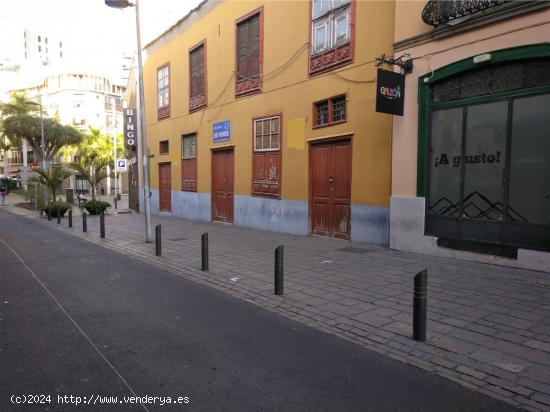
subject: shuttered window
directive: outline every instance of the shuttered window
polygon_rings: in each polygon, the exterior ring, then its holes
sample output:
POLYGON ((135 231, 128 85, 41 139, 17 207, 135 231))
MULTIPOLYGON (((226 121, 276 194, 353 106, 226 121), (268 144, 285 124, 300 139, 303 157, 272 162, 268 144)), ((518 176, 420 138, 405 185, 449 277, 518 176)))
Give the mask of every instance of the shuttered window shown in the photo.
POLYGON ((237 59, 236 92, 237 95, 247 94, 260 91, 262 86, 261 71, 262 51, 261 36, 262 12, 261 10, 251 16, 237 23, 237 59))
POLYGON ((205 42, 203 42, 191 50, 189 54, 190 80, 190 91, 189 110, 192 111, 203 107, 207 105, 206 96, 206 78, 205 55, 205 42))
POLYGON ((197 191, 197 167, 196 144, 196 134, 182 135, 182 191, 197 191))

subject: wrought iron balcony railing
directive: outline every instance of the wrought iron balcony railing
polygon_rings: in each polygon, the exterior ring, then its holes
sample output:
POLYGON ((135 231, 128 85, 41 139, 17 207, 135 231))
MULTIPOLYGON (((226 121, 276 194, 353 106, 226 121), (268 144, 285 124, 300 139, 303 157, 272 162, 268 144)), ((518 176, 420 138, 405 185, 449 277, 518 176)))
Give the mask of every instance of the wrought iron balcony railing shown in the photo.
POLYGON ((510 2, 512 0, 430 0, 423 9, 422 14, 422 20, 427 24, 436 27, 442 24, 448 23, 454 20, 474 14, 502 4, 510 2))

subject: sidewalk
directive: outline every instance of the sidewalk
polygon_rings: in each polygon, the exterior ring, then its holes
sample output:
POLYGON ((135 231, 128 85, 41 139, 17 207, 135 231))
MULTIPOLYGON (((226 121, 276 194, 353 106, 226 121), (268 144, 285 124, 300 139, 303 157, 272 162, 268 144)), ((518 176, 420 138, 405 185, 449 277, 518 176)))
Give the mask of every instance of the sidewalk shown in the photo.
POLYGON ((223 291, 234 296, 391 357, 432 372, 527 410, 550 410, 550 274, 400 252, 371 245, 314 237, 302 237, 242 228, 223 224, 194 222, 172 217, 153 217, 153 224, 162 224, 162 257, 154 256, 154 244, 144 243, 144 217, 137 214, 107 215, 106 220, 106 239, 99 239, 99 218, 88 216, 88 233, 82 234, 79 212, 74 214, 74 229, 68 229, 66 217, 61 225, 38 218, 36 213, 8 205, 4 209, 37 220, 53 228, 64 231, 223 291), (414 274, 428 267, 428 342, 422 343, 412 340, 412 295, 414 274), (285 273, 284 296, 273 296, 274 248, 280 245, 285 247, 285 273), (200 272, 200 235, 209 232, 210 248, 210 272, 200 272))

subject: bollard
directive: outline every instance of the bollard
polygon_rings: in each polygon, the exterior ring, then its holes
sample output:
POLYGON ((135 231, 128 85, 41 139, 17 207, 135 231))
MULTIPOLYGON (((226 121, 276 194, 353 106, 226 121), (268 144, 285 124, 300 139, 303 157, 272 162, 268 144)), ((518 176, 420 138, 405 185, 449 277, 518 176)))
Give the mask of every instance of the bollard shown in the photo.
POLYGON ((275 249, 275 265, 274 267, 275 271, 274 290, 275 288, 274 295, 283 295, 284 283, 284 247, 280 246, 275 249))
POLYGON ((83 212, 82 214, 82 218, 83 232, 86 233, 87 231, 87 216, 86 212, 83 212))
POLYGON ((161 256, 162 252, 161 237, 161 225, 159 224, 155 226, 155 244, 156 256, 161 256))
POLYGON ((209 262, 208 241, 208 233, 203 233, 201 236, 201 261, 202 259, 201 270, 204 271, 208 271, 209 269, 209 262))
POLYGON ((422 342, 426 341, 427 310, 427 268, 415 275, 414 282, 413 307, 413 339, 422 342))
POLYGON ((117 208, 117 197, 114 197, 114 207, 116 211, 117 208))
POLYGON ((61 214, 59 210, 57 210, 57 224, 60 224, 61 222, 61 214))
POLYGON ((48 221, 51 221, 51 211, 49 207, 47 210, 47 215, 48 221))
POLYGON ((100 216, 100 236, 101 238, 105 238, 105 215, 102 213, 100 216))
POLYGON ((71 208, 68 212, 68 227, 71 228, 73 227, 73 221, 72 223, 73 213, 71 208))

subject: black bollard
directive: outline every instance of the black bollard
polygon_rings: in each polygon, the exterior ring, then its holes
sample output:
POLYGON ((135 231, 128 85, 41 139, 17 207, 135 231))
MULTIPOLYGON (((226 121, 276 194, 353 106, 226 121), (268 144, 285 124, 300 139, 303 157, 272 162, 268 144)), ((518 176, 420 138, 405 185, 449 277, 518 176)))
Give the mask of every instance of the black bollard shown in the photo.
POLYGON ((51 210, 49 207, 47 210, 47 215, 48 221, 51 221, 51 210))
POLYGON ((105 238, 105 215, 102 213, 100 216, 100 236, 101 238, 105 238))
POLYGON ((413 307, 413 339, 422 342, 426 341, 427 311, 427 268, 415 275, 414 282, 413 307))
POLYGON ((274 267, 275 271, 274 288, 275 289, 274 294, 277 295, 283 295, 284 285, 284 246, 280 246, 275 249, 275 263, 274 267))
POLYGON ((209 269, 209 261, 208 240, 208 233, 203 233, 201 236, 201 261, 202 259, 201 270, 204 271, 208 271, 209 269))
POLYGON ((57 224, 60 224, 61 222, 61 214, 58 208, 57 213, 57 224))
POLYGON ((71 228, 73 227, 73 221, 72 223, 73 213, 71 208, 68 212, 68 227, 71 228))
POLYGON ((114 207, 116 211, 117 208, 117 197, 114 197, 114 207))
POLYGON ((161 226, 160 224, 155 226, 155 244, 156 256, 161 256, 162 252, 161 237, 161 226))
POLYGON ((82 222, 83 232, 86 233, 87 231, 87 216, 86 212, 83 212, 82 215, 82 222))

